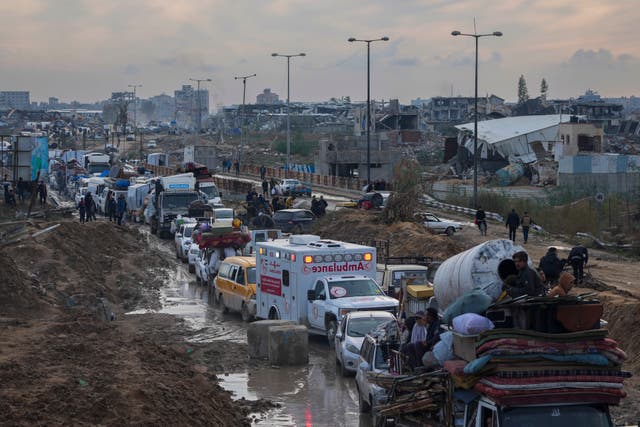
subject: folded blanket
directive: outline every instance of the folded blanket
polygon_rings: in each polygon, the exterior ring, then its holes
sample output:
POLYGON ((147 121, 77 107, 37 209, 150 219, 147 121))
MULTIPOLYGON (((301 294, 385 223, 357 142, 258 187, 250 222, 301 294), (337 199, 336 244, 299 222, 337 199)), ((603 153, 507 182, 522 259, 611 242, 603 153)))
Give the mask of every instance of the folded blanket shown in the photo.
POLYGON ((552 378, 554 381, 544 382, 529 383, 507 384, 503 384, 492 381, 490 379, 484 378, 479 380, 480 383, 490 386, 497 390, 511 390, 515 391, 536 390, 572 389, 592 389, 596 388, 619 389, 623 389, 623 384, 603 381, 571 381, 573 380, 564 381, 560 379, 552 378))

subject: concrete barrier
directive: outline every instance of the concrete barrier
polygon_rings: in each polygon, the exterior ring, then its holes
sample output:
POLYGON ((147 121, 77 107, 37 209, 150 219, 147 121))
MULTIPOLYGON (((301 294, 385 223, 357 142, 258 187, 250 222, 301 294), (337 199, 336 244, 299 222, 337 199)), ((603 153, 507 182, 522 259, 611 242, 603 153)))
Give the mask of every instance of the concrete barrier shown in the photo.
POLYGON ((247 329, 248 349, 250 358, 259 358, 266 359, 269 355, 269 327, 280 326, 295 325, 295 322, 288 320, 261 320, 249 324, 247 329))
POLYGON ((305 326, 297 325, 287 325, 283 326, 275 326, 269 327, 269 352, 268 350, 269 362, 273 365, 300 365, 307 364, 309 359, 308 354, 308 331, 305 326))

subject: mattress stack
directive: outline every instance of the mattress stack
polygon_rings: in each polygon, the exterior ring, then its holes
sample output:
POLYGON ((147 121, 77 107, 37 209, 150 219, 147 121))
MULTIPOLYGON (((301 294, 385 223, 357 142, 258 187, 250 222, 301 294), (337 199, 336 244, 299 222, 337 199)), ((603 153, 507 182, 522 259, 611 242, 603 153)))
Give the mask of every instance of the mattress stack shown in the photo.
POLYGON ((616 404, 626 395, 623 389, 623 380, 632 374, 621 370, 621 365, 627 357, 614 340, 607 337, 607 329, 598 329, 567 333, 548 333, 519 329, 496 329, 479 334, 475 344, 477 358, 469 362, 458 360, 446 362, 445 369, 451 373, 457 386, 471 388, 494 399, 497 403, 505 405, 560 403, 578 403, 582 402, 616 404))
POLYGON ((199 245, 200 249, 211 248, 221 248, 232 247, 235 249, 242 249, 251 239, 250 235, 242 230, 234 229, 231 225, 225 224, 217 224, 215 222, 206 226, 198 227, 193 233, 193 239, 199 245))

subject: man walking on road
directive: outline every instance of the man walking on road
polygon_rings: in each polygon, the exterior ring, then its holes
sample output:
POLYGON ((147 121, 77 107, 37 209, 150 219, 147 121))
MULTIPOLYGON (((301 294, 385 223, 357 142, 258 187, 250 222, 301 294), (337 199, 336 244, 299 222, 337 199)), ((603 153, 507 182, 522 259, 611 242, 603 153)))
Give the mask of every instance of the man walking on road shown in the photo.
POLYGON ((505 226, 509 228, 509 239, 515 243, 516 235, 516 231, 520 224, 520 216, 516 213, 515 209, 511 209, 513 210, 508 214, 505 226))
POLYGON ((523 237, 524 243, 526 244, 528 240, 529 230, 530 227, 533 223, 533 221, 529 215, 527 211, 525 211, 524 214, 521 219, 520 223, 522 227, 523 237))

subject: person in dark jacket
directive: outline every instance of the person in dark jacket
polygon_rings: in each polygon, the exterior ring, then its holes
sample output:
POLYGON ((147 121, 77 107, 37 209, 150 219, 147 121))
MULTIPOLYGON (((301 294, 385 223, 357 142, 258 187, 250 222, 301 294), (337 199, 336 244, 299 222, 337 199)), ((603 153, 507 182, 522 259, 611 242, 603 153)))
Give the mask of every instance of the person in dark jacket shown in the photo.
POLYGON ((42 205, 46 204, 47 195, 47 191, 46 184, 42 181, 39 182, 37 189, 39 197, 40 203, 42 205))
POLYGON ((481 235, 485 235, 486 236, 487 229, 486 218, 486 214, 484 210, 481 206, 478 206, 477 210, 475 214, 475 222, 481 232, 481 235))
POLYGON ((573 276, 577 279, 578 283, 582 283, 584 276, 584 272, 583 270, 588 261, 588 252, 587 248, 581 245, 576 245, 578 246, 573 247, 569 254, 568 259, 572 266, 573 270, 573 276))
POLYGON ((117 223, 118 225, 122 225, 123 219, 126 212, 126 206, 127 206, 125 198, 123 194, 120 194, 118 198, 115 210, 116 212, 115 214, 117 223))
POLYGON ((544 290, 542 282, 537 272, 528 266, 528 254, 523 251, 517 251, 512 257, 518 271, 518 274, 511 286, 505 286, 504 289, 510 297, 515 298, 523 295, 536 296, 541 296, 544 294, 544 290))
POLYGON ((84 197, 86 210, 86 221, 90 221, 95 220, 95 207, 93 199, 91 192, 87 192, 84 197))
POLYGON ((84 197, 82 197, 78 205, 79 212, 80 222, 83 223, 85 222, 86 212, 86 207, 84 197))
POLYGON ((557 254, 557 249, 554 247, 550 247, 547 252, 540 260, 539 264, 538 269, 544 273, 545 278, 545 282, 555 285, 557 282, 564 266, 564 263, 559 258, 557 254))
POLYGON ((520 224, 520 216, 516 213, 515 209, 511 209, 513 210, 508 214, 505 225, 509 230, 509 239, 515 242, 516 236, 516 231, 520 224))

